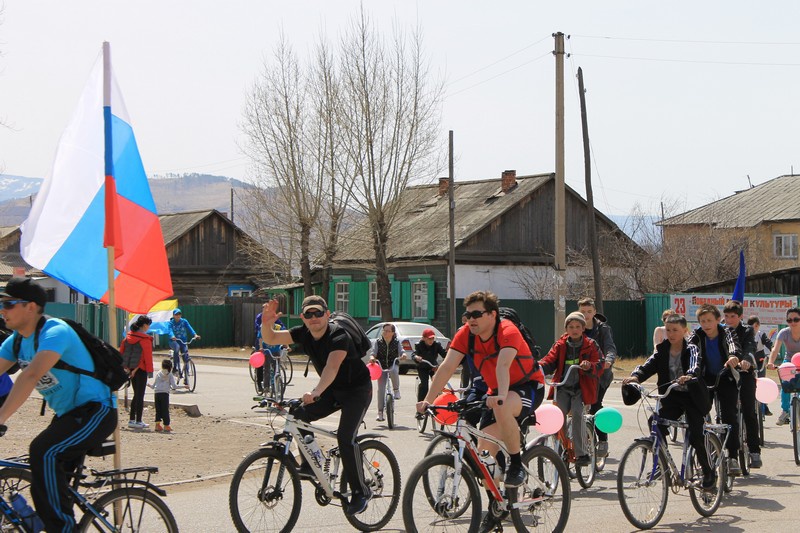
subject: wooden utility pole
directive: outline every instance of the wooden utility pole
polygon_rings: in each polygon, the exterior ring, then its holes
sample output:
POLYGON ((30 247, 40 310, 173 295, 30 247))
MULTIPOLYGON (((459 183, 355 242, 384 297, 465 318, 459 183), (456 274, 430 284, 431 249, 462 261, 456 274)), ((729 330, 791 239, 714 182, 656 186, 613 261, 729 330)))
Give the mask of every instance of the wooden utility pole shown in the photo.
POLYGON ((591 176, 591 164, 588 125, 582 69, 579 66, 577 75, 578 77, 584 154, 585 170, 585 183, 589 216, 588 227, 588 237, 591 249, 594 281, 594 296, 596 308, 599 313, 603 313, 603 303, 602 284, 600 262, 596 232, 596 220, 593 202, 593 194, 591 176))
POLYGON ((564 33, 558 32, 553 35, 555 42, 556 75, 555 79, 556 87, 555 156, 554 227, 555 231, 554 240, 554 263, 555 285, 554 304, 555 318, 554 329, 555 333, 554 338, 558 339, 563 332, 566 302, 565 278, 566 268, 566 245, 564 156, 565 150, 564 115, 564 33))
POLYGON ((449 172, 448 191, 449 213, 449 288, 450 310, 450 334, 451 338, 455 334, 457 321, 455 278, 455 240, 454 217, 455 212, 454 189, 454 178, 453 131, 449 130, 449 172))

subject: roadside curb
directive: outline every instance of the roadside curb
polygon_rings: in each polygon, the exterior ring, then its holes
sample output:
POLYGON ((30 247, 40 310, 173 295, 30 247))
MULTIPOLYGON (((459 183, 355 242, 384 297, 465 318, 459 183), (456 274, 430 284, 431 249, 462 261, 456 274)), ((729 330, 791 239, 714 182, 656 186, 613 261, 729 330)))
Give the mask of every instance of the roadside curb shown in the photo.
MULTIPOLYGON (((186 412, 188 416, 193 417, 198 417, 203 416, 197 404, 186 404, 174 402, 170 402, 170 408, 174 407, 182 410, 186 412)), ((145 399, 144 401, 144 405, 154 407, 155 405, 153 400, 145 399)))
POLYGON ((158 484, 157 486, 162 487, 178 486, 193 483, 208 481, 232 476, 234 472, 227 472, 225 473, 215 474, 188 479, 168 482, 158 484))

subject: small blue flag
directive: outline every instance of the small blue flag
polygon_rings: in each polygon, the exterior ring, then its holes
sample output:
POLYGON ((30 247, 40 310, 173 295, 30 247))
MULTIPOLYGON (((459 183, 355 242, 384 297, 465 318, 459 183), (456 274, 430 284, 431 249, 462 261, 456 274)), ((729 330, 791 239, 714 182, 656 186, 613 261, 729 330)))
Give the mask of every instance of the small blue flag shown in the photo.
POLYGON ((740 250, 739 271, 738 277, 733 291, 732 300, 735 300, 744 304, 745 282, 746 274, 744 252, 740 250))

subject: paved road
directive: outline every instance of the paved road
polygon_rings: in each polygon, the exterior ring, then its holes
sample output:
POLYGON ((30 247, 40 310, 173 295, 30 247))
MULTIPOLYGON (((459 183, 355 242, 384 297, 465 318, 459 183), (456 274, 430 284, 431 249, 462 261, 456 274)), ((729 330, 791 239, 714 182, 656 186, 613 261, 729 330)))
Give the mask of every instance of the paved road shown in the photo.
MULTIPOLYGON (((667 512, 655 531, 770 532, 796 531, 798 492, 800 468, 794 465, 789 431, 785 427, 774 427, 774 417, 769 417, 766 432, 768 446, 763 451, 764 467, 749 477, 737 479, 733 492, 725 497, 717 514, 709 519, 700 518, 692 506, 687 493, 670 494, 667 512)), ((640 433, 639 424, 645 421, 635 408, 622 405, 616 383, 605 402, 620 409, 625 419, 623 430, 611 436, 611 455, 607 467, 590 489, 581 490, 575 481, 572 485, 573 504, 567 531, 634 531, 620 510, 616 492, 616 469, 619 458, 627 445, 640 433)), ((263 414, 251 412, 252 390, 246 369, 200 364, 197 392, 176 397, 177 401, 193 399, 204 414, 227 417, 233 423, 264 423, 263 414)), ((182 531, 230 531, 233 527, 228 514, 227 494, 230 478, 223 476, 220 480, 169 487, 167 501, 174 512, 182 531)), ((375 421, 376 403, 374 399, 366 419, 368 430, 385 434, 398 458, 403 479, 421 458, 429 437, 417 434, 413 416, 415 375, 401 376, 402 398, 398 404, 399 427, 392 431, 375 421)), ((309 484, 304 483, 303 511, 296 531, 319 531, 322 526, 331 531, 352 531, 338 507, 321 508, 315 503, 309 484)), ((302 378, 302 367, 298 367, 287 395, 297 397, 317 381, 302 378)), ((400 509, 384 531, 403 531, 400 509)), ((322 422, 325 427, 335 427, 337 418, 332 417, 322 422)), ((231 458, 232 471, 240 458, 231 458)), ((775 401, 773 411, 780 409, 775 401)))

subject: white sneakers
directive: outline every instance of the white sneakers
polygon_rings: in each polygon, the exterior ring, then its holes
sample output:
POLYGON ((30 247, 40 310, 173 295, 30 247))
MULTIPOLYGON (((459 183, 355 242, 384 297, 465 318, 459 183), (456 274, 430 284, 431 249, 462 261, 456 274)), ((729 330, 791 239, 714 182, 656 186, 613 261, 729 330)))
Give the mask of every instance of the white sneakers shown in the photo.
POLYGON ((394 393, 394 399, 399 400, 401 399, 401 394, 399 390, 396 390, 394 393))
POLYGON ((376 421, 384 421, 385 419, 384 415, 382 411, 379 411, 377 417, 376 416, 376 421))
POLYGON ((132 420, 128 422, 128 427, 132 429, 145 429, 149 427, 149 424, 143 422, 139 422, 132 420))
POLYGON ((789 423, 789 413, 786 411, 782 411, 778 418, 776 422, 776 425, 780 426, 785 425, 789 423))

